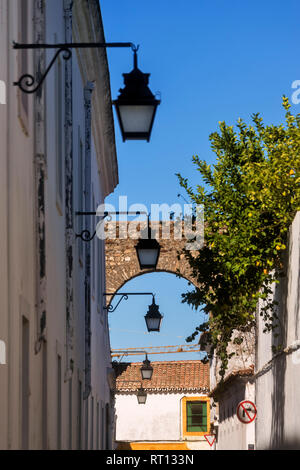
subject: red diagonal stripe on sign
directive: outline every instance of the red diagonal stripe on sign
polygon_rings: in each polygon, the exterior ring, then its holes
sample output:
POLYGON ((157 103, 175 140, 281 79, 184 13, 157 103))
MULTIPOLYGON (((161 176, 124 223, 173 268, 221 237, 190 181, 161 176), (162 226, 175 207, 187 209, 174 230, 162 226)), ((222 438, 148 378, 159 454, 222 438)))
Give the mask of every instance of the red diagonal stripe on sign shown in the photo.
POLYGON ((243 404, 241 404, 241 406, 247 415, 249 419, 250 422, 252 419, 248 412, 247 411, 243 404))

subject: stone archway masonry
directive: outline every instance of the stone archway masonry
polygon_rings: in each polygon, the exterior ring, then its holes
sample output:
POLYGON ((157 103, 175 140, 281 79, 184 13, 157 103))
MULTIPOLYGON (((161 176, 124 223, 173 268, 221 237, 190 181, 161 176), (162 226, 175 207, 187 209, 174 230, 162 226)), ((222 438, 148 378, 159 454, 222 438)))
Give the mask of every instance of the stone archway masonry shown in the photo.
MULTIPOLYGON (((156 238, 161 246, 159 261, 156 270, 140 270, 135 247, 138 241, 139 236, 134 239, 126 235, 128 229, 132 237, 135 230, 131 222, 115 222, 107 223, 105 228, 109 235, 105 241, 106 273, 106 292, 116 292, 129 280, 140 275, 152 272, 167 272, 180 275, 195 285, 195 281, 192 276, 191 269, 182 251, 188 241, 183 235, 181 239, 177 239, 176 236, 178 225, 172 221, 168 222, 151 222, 152 230, 155 231, 156 238), (168 238, 163 238, 169 233, 168 238)), ((139 222, 141 231, 147 226, 147 222, 139 222)))

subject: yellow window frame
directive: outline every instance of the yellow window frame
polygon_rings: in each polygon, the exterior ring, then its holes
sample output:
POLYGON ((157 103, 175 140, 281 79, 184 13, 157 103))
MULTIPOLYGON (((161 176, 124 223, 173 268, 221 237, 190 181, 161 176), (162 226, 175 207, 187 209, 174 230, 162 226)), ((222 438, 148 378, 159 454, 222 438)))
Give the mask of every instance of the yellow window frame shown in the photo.
POLYGON ((182 400, 182 419, 183 437, 194 436, 203 436, 210 433, 210 399, 209 397, 201 396, 196 396, 194 397, 183 397, 182 400), (186 410, 187 406, 187 402, 191 402, 192 401, 205 401, 207 404, 207 431, 203 432, 188 432, 187 429, 187 414, 186 410))

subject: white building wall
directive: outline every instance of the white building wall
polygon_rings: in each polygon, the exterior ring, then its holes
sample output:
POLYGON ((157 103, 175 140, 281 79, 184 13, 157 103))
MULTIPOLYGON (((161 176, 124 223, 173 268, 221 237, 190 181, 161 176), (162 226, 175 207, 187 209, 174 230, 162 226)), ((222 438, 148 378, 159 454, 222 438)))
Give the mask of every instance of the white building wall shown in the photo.
MULTIPOLYGON (((91 393, 87 400, 82 400, 85 387, 85 306, 84 300, 85 264, 84 252, 86 243, 76 239, 73 262, 74 314, 74 372, 72 378, 72 391, 71 393, 69 380, 63 380, 62 396, 64 413, 62 421, 63 448, 70 448, 70 438, 74 449, 78 447, 78 414, 80 407, 82 411, 81 447, 88 449, 104 448, 106 437, 100 434, 102 429, 105 434, 105 406, 110 403, 110 391, 107 379, 107 370, 110 366, 110 349, 107 324, 107 315, 103 308, 103 298, 105 270, 103 242, 96 238, 90 243, 91 251, 91 354, 92 358, 91 369, 91 393), (82 392, 81 403, 79 403, 79 382, 81 382, 82 392), (101 252, 101 257, 96 256, 98 248, 101 252), (71 407, 72 423, 70 419, 70 406, 71 407), (81 255, 78 247, 82 245, 81 255)), ((49 255, 47 268, 48 288, 47 297, 50 311, 55 313, 49 321, 48 367, 52 375, 49 384, 51 396, 56 397, 57 377, 57 353, 62 355, 63 375, 66 371, 65 354, 66 332, 65 303, 65 229, 64 212, 57 202, 56 187, 55 130, 56 118, 53 97, 55 93, 55 72, 53 71, 47 82, 47 120, 48 196, 49 231, 47 251, 49 255), (50 256, 53 252, 58 253, 57 257, 50 256)), ((89 80, 93 79, 82 60, 80 65, 78 59, 83 52, 72 50, 73 124, 73 185, 74 231, 78 232, 78 218, 74 215, 78 208, 78 191, 84 197, 83 188, 78 188, 78 161, 81 141, 83 148, 83 165, 85 161, 85 123, 84 88, 89 80)), ((61 0, 55 0, 47 5, 47 42, 64 42, 64 19, 61 0)), ((97 154, 93 137, 92 139, 91 158, 92 196, 95 206, 90 210, 96 210, 97 205, 103 202, 103 191, 101 184, 99 161, 106 156, 97 154)), ((55 449, 57 437, 57 418, 50 410, 55 401, 48 402, 50 421, 49 446, 55 449)), ((73 26, 79 36, 73 42, 80 42, 82 32, 73 18, 73 26)), ((50 51, 47 60, 48 64, 54 51, 50 51)), ((95 89, 92 95, 100 92, 95 89)), ((63 69, 65 60, 61 59, 63 69)), ((92 121, 94 117, 92 109, 92 121)))
MULTIPOLYGON (((248 384, 244 395, 243 390, 232 385, 227 392, 221 395, 216 415, 219 419, 217 449, 246 449, 245 445, 253 442, 255 432, 255 449, 261 449, 300 448, 300 421, 299 417, 300 393, 300 290, 300 213, 298 212, 290 228, 289 236, 288 251, 284 261, 286 268, 286 276, 280 280, 280 284, 274 284, 272 296, 278 303, 279 327, 272 332, 264 333, 264 325, 259 313, 263 303, 258 304, 255 355, 254 385, 248 384), (226 418, 226 410, 231 407, 233 403, 243 399, 249 399, 254 402, 257 408, 257 416, 253 424, 247 425, 240 424, 232 413, 226 418), (272 351, 272 347, 279 347, 278 353, 272 351)), ((216 359, 214 357, 211 366, 211 389, 218 383, 216 359)), ((230 362, 229 369, 233 366, 239 369, 243 365, 233 357, 230 362)), ((251 354, 245 364, 249 365, 251 354)))
MULTIPOLYGON (((231 340, 231 342, 228 346, 228 354, 235 352, 234 353, 236 354, 229 358, 227 368, 224 377, 224 381, 232 373, 242 370, 248 369, 254 366, 255 358, 255 332, 253 329, 250 331, 242 333, 243 341, 241 344, 233 344, 234 339, 241 336, 241 334, 234 331, 231 340)), ((210 361, 210 389, 213 390, 221 380, 220 372, 221 366, 221 362, 214 354, 210 361)))
MULTIPOLYGON (((61 356, 61 380, 62 386, 61 409, 66 411, 62 417, 61 448, 69 448, 68 438, 69 434, 68 423, 68 383, 63 380, 66 368, 65 359, 66 328, 65 275, 65 240, 64 199, 60 205, 57 199, 56 168, 56 158, 57 154, 56 141, 56 123, 58 119, 55 106, 56 100, 55 65, 47 77, 44 90, 46 94, 45 101, 46 113, 46 147, 47 169, 46 198, 46 250, 47 304, 47 367, 48 371, 47 386, 49 399, 47 404, 48 428, 48 448, 53 449, 58 448, 58 356, 61 356)), ((45 42, 49 43, 64 42, 64 20, 63 3, 59 0, 55 0, 46 3, 45 15, 47 24, 45 42)), ((54 50, 47 50, 46 55, 46 63, 49 63, 54 54, 54 50)), ((62 70, 64 70, 64 61, 62 61, 62 70)), ((64 89, 64 81, 61 88, 64 89)))
POLYGON ((254 388, 254 384, 237 382, 231 386, 222 396, 219 403, 219 424, 217 432, 217 439, 215 447, 216 450, 247 450, 249 444, 255 445, 255 422, 247 424, 242 423, 238 418, 236 413, 238 404, 242 401, 247 400, 254 402, 255 397, 254 388))
MULTIPOLYGON (((212 406, 211 420, 216 427, 216 442, 214 448, 218 450, 224 450, 228 449, 235 450, 248 450, 248 444, 255 444, 254 432, 256 423, 244 424, 239 421, 236 414, 237 407, 240 402, 244 400, 249 400, 255 403, 255 388, 254 384, 247 381, 241 381, 237 375, 230 384, 226 387, 226 391, 222 391, 218 397, 218 401, 212 400, 215 406, 212 406)), ((255 333, 253 330, 243 334, 244 341, 239 345, 230 344, 228 348, 228 353, 235 352, 236 354, 228 360, 228 367, 224 379, 225 381, 233 374, 239 371, 247 370, 254 366, 255 358, 255 333)), ((210 361, 210 387, 211 391, 216 388, 221 379, 219 372, 220 370, 220 363, 215 354, 210 361)), ((239 335, 235 332, 232 339, 239 335)))
MULTIPOLYGON (((0 2, 0 44, 4 45, 0 49, 0 114, 0 217, 3 222, 7 220, 8 216, 8 189, 7 185, 8 157, 7 147, 8 143, 7 126, 8 116, 7 93, 8 73, 9 75, 7 52, 8 54, 7 34, 8 4, 2 0, 0 2)), ((8 233, 7 226, 4 230, 4 222, 0 227, 0 324, 0 340, 4 342, 6 351, 5 361, 7 361, 8 329, 8 281, 7 277, 8 269, 8 233)), ((7 408, 8 378, 8 367, 0 363, 0 388, 1 392, 0 409, 1 422, 0 431, 0 449, 6 448, 7 442, 8 418, 7 408)))
POLYGON ((299 416, 300 394, 300 289, 300 213, 298 212, 290 228, 289 236, 288 253, 285 263, 287 268, 287 276, 281 280, 280 284, 273 287, 273 298, 279 301, 278 312, 280 320, 280 327, 273 332, 280 335, 277 339, 272 333, 263 333, 263 326, 262 321, 259 317, 258 326, 256 376, 256 400, 258 408, 258 414, 256 422, 256 441, 258 449, 300 448, 300 421, 299 416), (272 353, 272 346, 282 346, 282 351, 277 354, 272 353))
POLYGON ((145 405, 138 404, 136 394, 116 394, 115 399, 116 427, 116 441, 129 442, 178 442, 187 441, 188 446, 192 449, 209 449, 209 445, 203 436, 183 438, 182 407, 182 397, 204 396, 200 394, 188 393, 152 393, 148 392, 145 405))
MULTIPOLYGON (((73 272, 74 294, 74 369, 71 377, 66 375, 66 270, 64 200, 60 205, 57 200, 56 141, 57 115, 56 111, 55 66, 49 73, 43 86, 45 98, 45 136, 46 176, 45 181, 46 265, 46 327, 44 339, 37 348, 36 280, 39 276, 36 267, 36 235, 35 206, 37 197, 34 176, 35 134, 34 109, 35 95, 28 95, 28 117, 20 109, 20 91, 11 84, 21 76, 17 66, 20 53, 12 50, 12 41, 25 42, 19 36, 20 27, 19 14, 23 0, 0 0, 0 220, 0 340, 6 343, 6 365, 0 364, 0 449, 20 449, 23 445, 32 449, 56 449, 58 445, 58 355, 61 356, 61 445, 63 449, 74 448, 104 448, 107 444, 111 446, 111 436, 106 440, 105 407, 111 403, 110 390, 107 378, 107 370, 110 366, 110 349, 107 324, 107 314, 103 309, 104 279, 105 275, 103 242, 95 240, 100 250, 100 256, 95 262, 95 287, 92 297, 91 337, 92 357, 91 395, 83 401, 85 355, 84 261, 79 259, 78 240, 74 242, 73 272), (23 316, 28 322, 28 381, 25 368, 27 343, 22 328, 23 316), (22 420, 28 422, 28 429, 22 432, 22 420), (28 383, 28 392, 22 402, 23 392, 28 383), (79 381, 82 381, 82 392, 79 400, 79 381), (81 424, 81 443, 78 442, 80 420, 81 424)), ((112 188, 118 176, 102 171, 101 162, 112 165, 114 149, 108 146, 103 134, 111 138, 113 130, 107 123, 107 116, 99 121, 99 109, 93 114, 93 127, 97 130, 93 137, 91 157, 92 163, 92 182, 95 200, 99 204, 112 188)), ((78 180, 78 133, 82 133, 82 141, 85 148, 84 93, 85 83, 94 79, 92 68, 87 68, 83 60, 79 66, 77 53, 73 49, 73 148, 74 170, 73 174, 74 212, 77 208, 78 180)), ((64 42, 64 23, 63 0, 45 1, 45 43, 64 42)), ((34 42, 34 9, 43 2, 28 0, 30 10, 28 18, 28 42, 34 42)), ((86 21, 97 21, 90 11, 98 2, 83 2, 75 0, 73 9, 84 8, 86 21)), ((98 98, 93 104, 99 108, 103 91, 95 84, 94 94, 98 98)), ((29 52, 28 73, 34 71, 33 54, 29 52)), ((94 63, 105 77, 105 69, 97 58, 94 63)), ((54 50, 46 52, 46 65, 50 62, 54 54, 54 50)), ((66 62, 61 58, 62 71, 66 62)), ((77 226, 74 214, 74 233, 77 226)), ((97 34, 102 30, 99 23, 97 34)), ((64 81, 62 96, 64 100, 64 81)), ((83 34, 79 27, 79 36, 83 34)), ((106 100, 109 95, 106 89, 106 100)))
MULTIPOLYGON (((21 55, 11 49, 13 40, 18 41, 20 32, 20 0, 1 0, 0 5, 1 41, 0 45, 1 79, 5 84, 6 95, 0 106, 0 119, 1 123, 0 136, 1 148, 0 152, 1 178, 0 198, 1 202, 1 218, 0 235, 1 243, 0 323, 0 338, 5 341, 7 348, 7 364, 0 366, 1 403, 0 422, 0 448, 22 448, 21 410, 22 402, 22 375, 20 369, 22 357, 22 319, 27 319, 29 326, 29 343, 34 345, 35 310, 34 259, 33 178, 33 158, 34 146, 33 107, 32 100, 28 98, 28 110, 26 114, 21 107, 21 96, 16 87, 12 86, 13 81, 18 80, 18 66, 21 55)), ((41 411, 41 382, 40 378, 41 358, 35 355, 33 347, 28 347, 28 362, 30 366, 28 371, 23 370, 23 381, 28 376, 30 387, 30 400, 29 417, 24 418, 29 424, 27 436, 33 448, 41 445, 40 421, 41 411)), ((28 39, 32 41, 33 29, 29 21, 28 26, 28 39)), ((32 69, 32 55, 28 53, 28 67, 32 69)), ((29 18, 32 18, 32 3, 29 1, 29 18)))
POLYGON ((135 394, 129 395, 117 395, 116 398, 116 440, 121 441, 125 440, 128 441, 170 441, 177 441, 181 439, 181 401, 182 395, 178 394, 153 394, 147 393, 147 400, 145 405, 139 405, 135 394))

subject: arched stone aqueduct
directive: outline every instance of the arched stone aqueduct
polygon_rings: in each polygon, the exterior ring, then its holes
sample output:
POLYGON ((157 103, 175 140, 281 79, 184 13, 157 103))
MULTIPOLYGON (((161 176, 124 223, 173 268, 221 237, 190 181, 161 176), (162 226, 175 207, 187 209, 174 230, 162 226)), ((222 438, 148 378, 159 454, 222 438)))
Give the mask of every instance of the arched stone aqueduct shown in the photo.
MULTIPOLYGON (((112 239, 109 235, 105 242, 106 260, 106 292, 112 293, 116 292, 129 280, 140 275, 152 272, 167 272, 180 275, 195 285, 195 280, 193 279, 190 266, 182 252, 187 242, 186 238, 177 239, 174 235, 174 222, 171 221, 166 223, 158 222, 153 222, 150 224, 155 232, 156 238, 161 247, 159 260, 156 270, 140 269, 135 248, 138 240, 126 235, 127 230, 132 233, 130 222, 114 222, 109 228, 109 222, 107 225, 109 234, 112 232, 112 239), (169 234, 168 238, 164 238, 165 229, 169 234), (115 238, 113 233, 115 229, 115 238)), ((146 222, 140 222, 142 231, 146 226, 146 222)))

